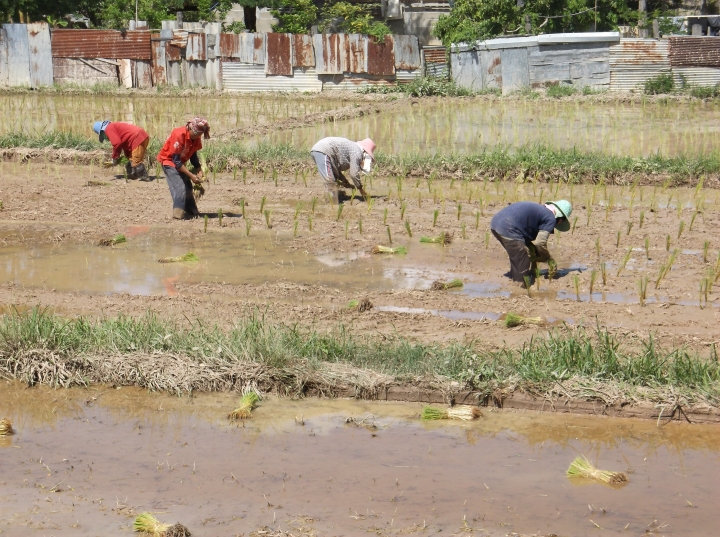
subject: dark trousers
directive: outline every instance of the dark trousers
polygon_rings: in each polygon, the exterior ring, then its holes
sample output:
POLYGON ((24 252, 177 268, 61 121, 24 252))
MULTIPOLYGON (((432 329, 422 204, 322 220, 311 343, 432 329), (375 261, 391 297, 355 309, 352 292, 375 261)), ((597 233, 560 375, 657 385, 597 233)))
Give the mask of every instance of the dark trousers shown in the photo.
POLYGON ((190 216, 197 216, 199 213, 194 197, 192 183, 189 178, 180 173, 174 166, 163 166, 163 170, 165 174, 170 192, 173 202, 173 209, 181 208, 190 216))
POLYGON ((491 230, 495 237, 505 249, 510 259, 510 272, 512 280, 518 282, 525 282, 525 277, 529 278, 529 284, 534 283, 535 276, 530 255, 530 251, 524 240, 516 240, 504 237, 500 235, 493 230, 491 230))

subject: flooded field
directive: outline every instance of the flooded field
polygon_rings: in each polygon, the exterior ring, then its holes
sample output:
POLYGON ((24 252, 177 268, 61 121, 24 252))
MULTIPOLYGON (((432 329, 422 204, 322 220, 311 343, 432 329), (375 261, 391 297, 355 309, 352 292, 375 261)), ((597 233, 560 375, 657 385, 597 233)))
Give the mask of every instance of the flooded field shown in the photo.
POLYGON ((720 473, 720 428, 671 424, 659 428, 652 422, 487 411, 477 422, 425 423, 419 420, 420 404, 365 403, 342 400, 263 400, 251 419, 235 425, 225 418, 238 397, 219 394, 180 399, 130 388, 99 387, 87 390, 29 389, 4 382, 0 386, 0 415, 11 417, 17 434, 0 440, 0 456, 3 468, 0 484, 0 533, 15 537, 42 535, 129 535, 134 515, 149 510, 162 521, 184 523, 196 537, 245 535, 260 528, 289 531, 296 535, 410 534, 545 535, 675 535, 687 537, 712 535, 717 524, 718 482, 709 478, 720 473), (571 461, 584 454, 601 468, 626 472, 630 482, 618 488, 564 475, 571 461))
POLYGON ((31 135, 52 131, 69 132, 91 136, 93 122, 106 119, 133 123, 142 126, 153 136, 164 139, 171 130, 197 115, 211 118, 213 131, 217 132, 276 121, 339 108, 347 103, 341 100, 300 99, 296 100, 269 96, 181 96, 126 96, 50 95, 46 94, 30 95, 0 95, 0 112, 10 121, 6 126, 0 126, 0 135, 12 132, 20 132, 31 135))
POLYGON ((457 154, 481 153, 484 148, 503 147, 510 149, 527 144, 541 144, 549 147, 601 153, 619 156, 649 156, 658 153, 665 156, 688 155, 711 152, 717 149, 716 139, 720 130, 720 109, 717 104, 677 104, 605 103, 554 101, 538 103, 529 100, 509 101, 451 101, 430 107, 416 106, 399 114, 386 113, 343 122, 342 126, 324 124, 275 133, 261 141, 276 143, 289 143, 298 147, 311 147, 315 141, 324 137, 339 135, 358 140, 370 137, 376 142, 380 151, 391 154, 431 154, 449 152, 457 154))

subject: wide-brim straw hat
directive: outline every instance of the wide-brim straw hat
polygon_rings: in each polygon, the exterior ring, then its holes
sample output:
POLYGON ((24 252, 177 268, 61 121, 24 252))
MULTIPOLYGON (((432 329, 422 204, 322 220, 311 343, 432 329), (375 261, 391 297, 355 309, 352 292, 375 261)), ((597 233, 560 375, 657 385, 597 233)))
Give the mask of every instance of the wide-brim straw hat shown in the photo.
POLYGON ((357 142, 364 151, 370 155, 373 160, 375 160, 374 155, 374 151, 376 148, 376 144, 369 138, 365 139, 357 142))

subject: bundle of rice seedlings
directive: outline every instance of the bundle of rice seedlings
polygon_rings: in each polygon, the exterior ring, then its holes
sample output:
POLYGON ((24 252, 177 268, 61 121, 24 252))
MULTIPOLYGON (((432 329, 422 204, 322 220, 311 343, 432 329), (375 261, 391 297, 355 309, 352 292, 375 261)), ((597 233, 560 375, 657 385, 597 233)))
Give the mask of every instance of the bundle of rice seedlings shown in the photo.
POLYGON ((465 405, 458 405, 445 409, 429 406, 424 406, 421 416, 423 420, 431 420, 452 419, 469 421, 470 420, 474 420, 483 415, 479 408, 465 405))
POLYGON ((166 531, 171 527, 170 525, 161 523, 150 513, 144 512, 136 517, 134 523, 134 531, 150 534, 150 535, 160 537, 164 536, 166 531))
POLYGON ((193 194, 196 201, 198 201, 204 196, 206 191, 203 185, 201 184, 193 183, 193 194))
POLYGON ((452 242, 453 238, 453 234, 445 231, 436 237, 421 237, 420 242, 423 243, 428 243, 448 245, 452 242))
POLYGON ((504 320, 505 326, 509 328, 528 324, 539 325, 544 322, 542 317, 523 317, 512 312, 508 312, 504 320))
POLYGON ((383 246, 381 245, 376 245, 371 251, 372 254, 407 254, 407 250, 404 246, 394 247, 396 248, 383 246))
POLYGON ((590 479, 594 479, 609 484, 622 484, 628 482, 627 476, 621 472, 617 472, 600 470, 593 466, 585 456, 578 456, 571 464, 567 471, 567 477, 580 477, 590 479))
POLYGON ((353 309, 357 308, 358 312, 362 312, 370 310, 373 306, 369 299, 365 298, 360 300, 356 299, 351 300, 348 304, 348 309, 353 309))
POLYGON ((190 252, 182 256, 162 258, 157 261, 160 263, 187 262, 192 262, 199 261, 199 259, 194 253, 190 252))
POLYGON ((239 406, 228 415, 228 418, 233 420, 242 419, 248 419, 252 417, 252 413, 251 412, 260 399, 259 395, 254 391, 249 391, 243 395, 240 400, 239 406))
POLYGON ((11 422, 9 418, 5 418, 0 420, 0 436, 6 436, 14 434, 14 430, 13 430, 11 422))
POLYGON ((123 243, 128 241, 123 234, 119 234, 109 239, 103 239, 99 241, 99 246, 113 246, 117 244, 123 243))
POLYGON ((445 290, 455 288, 462 288, 463 284, 462 280, 458 279, 454 279, 446 283, 438 281, 433 281, 431 288, 433 290, 445 290))

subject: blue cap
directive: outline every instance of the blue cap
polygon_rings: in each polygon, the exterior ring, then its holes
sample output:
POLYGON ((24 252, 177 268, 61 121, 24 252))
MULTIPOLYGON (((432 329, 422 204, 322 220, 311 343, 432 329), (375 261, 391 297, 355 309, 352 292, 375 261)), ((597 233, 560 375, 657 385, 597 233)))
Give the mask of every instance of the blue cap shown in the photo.
POLYGON ((95 133, 99 135, 99 141, 102 143, 107 137, 104 132, 105 128, 111 123, 108 119, 103 121, 96 121, 93 125, 93 129, 95 133))

